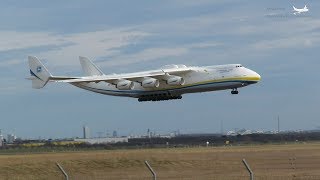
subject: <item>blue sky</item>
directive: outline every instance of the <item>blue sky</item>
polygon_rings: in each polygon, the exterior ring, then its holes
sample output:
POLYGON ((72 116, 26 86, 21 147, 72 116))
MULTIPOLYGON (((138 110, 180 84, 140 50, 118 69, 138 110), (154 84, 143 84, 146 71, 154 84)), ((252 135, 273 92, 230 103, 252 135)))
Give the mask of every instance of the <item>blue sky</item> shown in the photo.
POLYGON ((81 126, 85 124, 90 127, 93 136, 97 136, 97 132, 111 132, 116 129, 120 134, 144 134, 148 128, 159 133, 169 132, 179 130, 184 133, 220 132, 220 122, 224 121, 224 130, 239 128, 267 130, 277 129, 276 116, 281 115, 281 129, 287 130, 304 129, 314 129, 320 126, 319 113, 320 102, 318 77, 319 73, 320 21, 320 2, 313 0, 306 2, 311 10, 307 14, 299 16, 292 15, 292 5, 303 7, 305 2, 295 0, 249 1, 180 0, 160 1, 97 1, 71 0, 46 2, 42 1, 4 1, 0 8, 0 76, 1 112, 0 127, 5 134, 15 132, 18 136, 31 138, 38 137, 55 138, 81 136, 81 126), (157 68, 166 64, 209 65, 233 63, 240 63, 262 75, 262 80, 259 84, 240 89, 239 96, 232 96, 229 91, 225 91, 184 95, 182 100, 178 101, 139 103, 135 99, 106 96, 85 91, 66 84, 51 84, 40 90, 31 89, 31 82, 24 79, 28 74, 27 55, 34 55, 40 58, 54 75, 81 75, 81 68, 78 59, 78 55, 88 57, 97 63, 106 74, 110 73, 131 72, 157 68))

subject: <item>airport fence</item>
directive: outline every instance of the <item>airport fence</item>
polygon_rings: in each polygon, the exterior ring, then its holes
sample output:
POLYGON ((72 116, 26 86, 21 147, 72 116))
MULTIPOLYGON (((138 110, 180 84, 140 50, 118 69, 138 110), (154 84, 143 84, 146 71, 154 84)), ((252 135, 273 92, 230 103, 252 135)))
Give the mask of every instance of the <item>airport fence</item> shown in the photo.
POLYGON ((320 172, 314 167, 311 166, 320 164, 320 160, 313 160, 310 165, 306 160, 300 161, 295 157, 291 157, 287 159, 283 158, 273 158, 266 162, 262 162, 252 159, 252 162, 249 166, 249 162, 245 159, 240 159, 237 161, 231 161, 225 162, 219 161, 203 165, 199 168, 198 168, 190 162, 189 164, 185 162, 178 163, 162 162, 155 160, 144 161, 145 167, 141 166, 141 162, 136 162, 136 164, 132 166, 124 166, 126 165, 119 166, 124 170, 115 172, 107 166, 105 170, 102 169, 86 174, 79 173, 72 168, 66 171, 61 166, 57 164, 66 179, 75 179, 79 180, 84 179, 126 179, 137 180, 146 179, 151 180, 164 179, 172 180, 176 179, 191 180, 206 179, 229 180, 258 180, 301 180, 320 180, 320 172), (271 161, 276 162, 274 165, 271 161), (199 171, 202 167, 203 170, 199 171))

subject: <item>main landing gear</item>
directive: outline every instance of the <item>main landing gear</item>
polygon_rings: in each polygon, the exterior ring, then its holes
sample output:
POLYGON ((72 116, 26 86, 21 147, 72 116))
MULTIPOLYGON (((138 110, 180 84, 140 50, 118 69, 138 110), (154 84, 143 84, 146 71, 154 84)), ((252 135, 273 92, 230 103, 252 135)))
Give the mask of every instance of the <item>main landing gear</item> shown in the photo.
POLYGON ((238 94, 240 92, 236 89, 238 88, 234 88, 233 90, 232 88, 231 94, 238 94))
POLYGON ((160 101, 169 100, 182 99, 182 96, 181 95, 177 95, 173 96, 175 95, 165 94, 151 94, 149 95, 143 95, 140 97, 138 99, 139 102, 146 101, 160 101))

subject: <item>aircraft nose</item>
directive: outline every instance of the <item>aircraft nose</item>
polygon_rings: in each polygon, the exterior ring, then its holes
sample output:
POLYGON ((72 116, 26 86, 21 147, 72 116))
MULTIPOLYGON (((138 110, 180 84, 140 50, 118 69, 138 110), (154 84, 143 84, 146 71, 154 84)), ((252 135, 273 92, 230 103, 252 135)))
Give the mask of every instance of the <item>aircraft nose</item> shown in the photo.
POLYGON ((260 81, 261 80, 261 76, 257 73, 255 71, 255 79, 256 77, 257 81, 260 81))
POLYGON ((259 82, 261 79, 260 73, 259 75, 258 73, 254 71, 249 69, 248 71, 248 75, 250 76, 252 81, 255 83, 259 82))

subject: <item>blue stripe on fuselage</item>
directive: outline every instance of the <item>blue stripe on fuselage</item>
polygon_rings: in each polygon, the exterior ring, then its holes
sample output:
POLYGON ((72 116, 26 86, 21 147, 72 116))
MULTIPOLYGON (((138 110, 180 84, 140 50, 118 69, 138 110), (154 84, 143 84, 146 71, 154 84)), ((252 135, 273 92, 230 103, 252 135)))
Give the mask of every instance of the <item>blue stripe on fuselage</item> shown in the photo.
POLYGON ((121 93, 136 94, 147 93, 158 92, 165 91, 176 90, 189 88, 199 86, 203 86, 213 84, 218 84, 225 83, 236 82, 245 83, 249 84, 256 83, 256 81, 249 81, 235 80, 231 80, 233 81, 229 81, 213 82, 201 84, 199 84, 183 87, 173 88, 169 89, 153 90, 152 91, 138 90, 110 90, 94 88, 87 86, 80 85, 85 88, 90 89, 93 91, 95 90, 109 92, 121 93))

